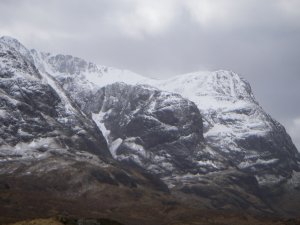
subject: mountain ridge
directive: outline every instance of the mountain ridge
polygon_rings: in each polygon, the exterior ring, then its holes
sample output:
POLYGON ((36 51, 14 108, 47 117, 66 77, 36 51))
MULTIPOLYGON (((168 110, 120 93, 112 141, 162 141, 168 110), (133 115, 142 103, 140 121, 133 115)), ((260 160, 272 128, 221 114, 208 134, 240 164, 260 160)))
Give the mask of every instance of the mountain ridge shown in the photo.
MULTIPOLYGON (((80 108, 79 112, 83 113, 87 101, 95 95, 99 89, 115 82, 123 82, 130 85, 146 84, 171 93, 177 93, 190 100, 195 102, 203 118, 203 125, 205 141, 212 149, 212 155, 217 153, 236 162, 240 157, 240 161, 234 165, 241 169, 250 170, 261 167, 263 171, 270 165, 280 163, 281 159, 276 157, 270 158, 270 155, 276 153, 279 158, 283 154, 294 154, 297 159, 297 151, 290 138, 286 132, 283 126, 266 114, 255 99, 249 83, 237 74, 230 71, 221 70, 213 72, 195 72, 177 76, 164 80, 154 80, 131 72, 97 65, 76 57, 61 54, 55 55, 48 53, 41 53, 35 50, 29 51, 20 43, 15 39, 8 37, 2 37, 1 40, 16 49, 20 51, 23 56, 29 58, 39 71, 43 78, 65 99, 67 94, 76 104, 80 108), (276 133, 285 138, 284 140, 276 141, 276 133), (280 149, 288 147, 287 153, 285 153, 280 149), (255 142, 260 142, 262 146, 256 146, 255 142), (280 142, 284 143, 284 147, 280 147, 280 142), (271 146, 277 142, 278 147, 271 146), (265 148, 270 148, 270 151, 264 151, 265 148), (268 138, 265 142, 264 137, 268 138), (278 153, 274 152, 276 148, 278 153)), ((297 168, 298 163, 295 161, 286 167, 292 172, 293 168, 297 168)), ((104 125, 100 125, 99 129, 103 132, 108 132, 104 125)), ((98 116, 97 121, 93 118, 94 122, 99 125, 99 122, 103 119, 98 116)), ((69 106, 72 110, 71 104, 64 104, 69 106)))
MULTIPOLYGON (((204 135, 212 147, 218 149, 223 146, 223 150, 218 152, 220 154, 228 153, 226 157, 231 154, 253 159, 248 163, 241 161, 237 167, 249 169, 258 165, 258 167, 271 163, 275 163, 280 160, 269 158, 270 152, 262 153, 267 155, 263 160, 259 161, 257 155, 260 152, 255 151, 251 153, 250 149, 258 147, 246 146, 240 154, 240 146, 244 145, 244 139, 259 136, 267 135, 276 129, 283 133, 287 131, 267 114, 263 110, 254 97, 250 84, 238 75, 230 71, 221 70, 213 72, 197 72, 181 75, 164 80, 155 80, 127 71, 109 68, 86 62, 76 57, 68 56, 47 54, 44 63, 48 64, 48 73, 56 74, 55 76, 70 94, 72 99, 80 105, 86 104, 75 96, 78 89, 82 90, 80 96, 84 92, 91 96, 95 90, 115 82, 123 82, 131 85, 142 84, 147 84, 156 87, 161 90, 178 93, 184 97, 195 102, 204 118, 204 135), (64 67, 59 68, 51 66, 55 62, 60 62, 59 65, 64 65, 64 67), (238 124, 234 126, 231 124, 233 119, 238 124), (242 135, 247 134, 247 137, 242 135)), ((281 141, 287 143, 293 153, 297 150, 291 141, 288 135, 286 140, 281 141)))

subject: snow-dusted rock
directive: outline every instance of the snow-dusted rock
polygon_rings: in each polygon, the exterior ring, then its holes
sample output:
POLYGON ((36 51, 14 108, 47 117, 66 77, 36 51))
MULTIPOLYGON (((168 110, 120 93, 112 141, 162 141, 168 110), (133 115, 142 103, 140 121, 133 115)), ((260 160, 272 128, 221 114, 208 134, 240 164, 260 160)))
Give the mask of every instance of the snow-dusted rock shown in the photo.
POLYGON ((81 151, 86 151, 107 157, 110 156, 106 143, 100 131, 94 122, 83 115, 81 111, 72 103, 63 90, 55 80, 43 73, 38 71, 34 64, 33 57, 31 57, 30 52, 15 39, 5 37, 0 39, 0 108, 1 112, 0 117, 0 148, 1 160, 24 159, 37 158, 47 156, 50 152, 81 151))
MULTIPOLYGON (((263 110, 254 97, 249 83, 237 74, 229 71, 217 71, 213 72, 205 71, 181 75, 165 80, 156 80, 148 78, 126 71, 96 65, 75 57, 49 54, 32 51, 36 57, 33 57, 40 71, 44 70, 53 75, 74 101, 75 101, 83 111, 96 104, 93 100, 97 95, 97 91, 103 87, 116 82, 123 82, 130 85, 147 84, 162 90, 179 94, 196 104, 203 119, 203 136, 208 148, 202 148, 209 159, 205 157, 199 161, 199 165, 210 165, 216 168, 225 168, 210 160, 222 161, 225 157, 228 166, 234 166, 242 170, 264 177, 269 173, 287 178, 291 175, 292 171, 299 169, 299 155, 291 139, 282 126, 263 110)), ((119 140, 113 143, 113 149, 121 142, 119 140)), ((107 132, 104 126, 98 123, 103 132, 107 132)), ((94 120, 100 116, 93 115, 94 120)))
POLYGON ((237 74, 229 71, 217 71, 213 72, 197 72, 183 75, 172 78, 165 81, 161 81, 156 83, 159 88, 173 92, 178 93, 196 103, 204 120, 204 138, 209 146, 229 160, 240 169, 245 170, 258 176, 263 176, 268 173, 289 177, 293 170, 299 170, 299 154, 290 137, 286 132, 283 126, 273 119, 262 108, 255 99, 251 89, 250 84, 237 74))
POLYGON ((213 171, 217 169, 209 163, 206 165, 198 163, 205 160, 215 160, 207 158, 204 153, 206 147, 204 143, 202 127, 202 119, 198 109, 194 103, 181 97, 180 95, 162 91, 147 85, 136 85, 134 86, 122 83, 115 83, 101 88, 95 95, 89 106, 83 109, 87 115, 92 115, 92 117, 104 133, 109 144, 112 155, 117 159, 121 161, 131 161, 135 162, 140 166, 156 174, 166 175, 172 173, 188 173, 186 172, 199 173, 213 171))

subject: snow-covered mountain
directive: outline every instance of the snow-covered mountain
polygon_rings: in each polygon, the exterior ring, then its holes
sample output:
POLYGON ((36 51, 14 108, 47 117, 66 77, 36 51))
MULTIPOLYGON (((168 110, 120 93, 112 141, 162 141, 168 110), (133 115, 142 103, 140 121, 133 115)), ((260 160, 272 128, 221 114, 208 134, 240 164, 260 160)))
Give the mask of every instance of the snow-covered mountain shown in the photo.
MULTIPOLYGON (((168 92, 177 93, 196 104, 203 118, 203 135, 207 145, 206 152, 211 156, 200 162, 200 165, 208 165, 217 169, 223 169, 225 164, 211 158, 225 158, 228 165, 252 172, 256 175, 259 182, 263 183, 267 181, 278 182, 287 177, 291 176, 293 170, 298 168, 299 155, 284 127, 270 117, 261 107, 255 99, 248 82, 237 74, 230 71, 198 72, 176 76, 166 80, 155 80, 124 70, 120 70, 97 65, 76 57, 61 55, 55 55, 47 53, 41 53, 35 50, 30 51, 35 64, 39 70, 54 77, 85 113, 90 104, 90 99, 93 99, 99 89, 115 82, 123 82, 130 85, 146 84, 168 92)), ((96 123, 100 124, 107 115, 103 112, 101 116, 93 117, 96 123)), ((118 137, 109 137, 109 143, 115 143, 118 137)), ((102 125, 100 129, 106 133, 109 129, 102 125)))
MULTIPOLYGON (((58 168, 66 173, 72 172, 70 184, 77 185, 76 172, 80 173, 81 180, 89 180, 90 173, 99 180, 110 185, 141 186, 159 186, 159 190, 165 190, 164 183, 151 177, 153 174, 164 181, 178 196, 185 195, 181 199, 189 199, 185 194, 198 195, 200 203, 206 197, 211 201, 206 207, 228 208, 226 199, 231 198, 230 207, 247 208, 256 211, 272 211, 259 192, 273 187, 296 191, 299 185, 300 156, 291 139, 282 125, 265 112, 255 99, 248 82, 237 74, 230 71, 204 71, 181 75, 164 80, 155 80, 127 71, 97 65, 74 56, 39 52, 35 50, 29 50, 16 40, 9 37, 1 37, 0 43, 0 174, 4 176, 16 170, 23 174, 45 173, 58 168), (77 169, 87 167, 87 171, 81 173, 77 169), (45 165, 45 170, 39 169, 45 165), (24 163, 28 166, 21 168, 24 163)), ((85 190, 91 189, 87 181, 85 190)))
POLYGON ((167 192, 167 187, 163 182, 138 168, 133 169, 122 166, 113 159, 108 148, 107 143, 101 131, 91 117, 85 115, 71 99, 55 78, 49 74, 38 70, 34 62, 34 56, 22 45, 16 40, 9 37, 1 37, 0 42, 0 191, 0 221, 4 217, 18 217, 22 214, 28 216, 31 210, 38 215, 40 208, 46 207, 45 213, 53 207, 57 209, 61 205, 68 207, 65 202, 73 201, 85 195, 104 200, 110 192, 117 193, 124 198, 128 196, 127 192, 136 187, 138 192, 147 193, 147 188, 153 191, 167 192), (15 215, 15 211, 20 205, 22 208, 20 213, 15 215), (32 209, 37 202, 36 209, 32 209), (59 199, 58 203, 52 203, 59 199), (8 197, 9 201, 3 200, 8 197), (104 191, 99 194, 99 190, 104 191))
POLYGON ((299 155, 295 146, 283 126, 273 119, 262 108, 255 99, 248 82, 238 75, 230 71, 217 71, 213 72, 199 72, 177 76, 166 81, 160 82, 157 86, 164 90, 179 93, 183 96, 196 103, 204 119, 204 137, 207 143, 216 151, 227 158, 236 166, 240 169, 255 173, 259 182, 264 182, 268 180, 279 181, 286 176, 287 170, 290 176, 292 171, 298 168, 299 164, 299 155), (275 172, 273 168, 277 168, 275 172))

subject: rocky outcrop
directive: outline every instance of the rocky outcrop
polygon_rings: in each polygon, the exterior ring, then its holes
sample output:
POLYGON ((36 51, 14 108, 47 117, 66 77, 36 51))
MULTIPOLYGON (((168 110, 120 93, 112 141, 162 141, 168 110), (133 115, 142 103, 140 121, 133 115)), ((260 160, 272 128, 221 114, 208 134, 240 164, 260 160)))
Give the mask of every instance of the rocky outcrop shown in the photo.
POLYGON ((259 183, 262 185, 279 183, 290 178, 294 170, 299 170, 299 164, 300 156, 290 137, 286 132, 283 126, 276 121, 262 109, 255 99, 251 89, 250 84, 238 75, 229 71, 218 71, 214 72, 198 72, 175 77, 157 84, 159 88, 177 93, 195 102, 199 109, 204 121, 204 137, 208 145, 214 150, 230 161, 232 165, 248 173, 255 175, 259 183))
POLYGON ((110 157, 106 142, 101 132, 94 122, 83 115, 67 97, 62 90, 60 92, 54 89, 58 87, 53 80, 52 87, 38 71, 34 65, 31 57, 28 57, 28 51, 18 51, 17 47, 20 49, 26 49, 17 42, 7 38, 0 40, 1 67, 0 72, 1 81, 0 84, 0 122, 0 141, 1 156, 2 160, 9 160, 15 158, 30 158, 43 157, 52 152, 84 151, 93 153, 99 156, 106 158, 110 157))
MULTIPOLYGON (((115 83, 101 88, 94 96, 90 105, 84 107, 83 110, 86 114, 90 115, 98 125, 103 130, 110 147, 110 151, 115 158, 121 161, 126 161, 131 160, 146 169, 156 174, 184 173, 191 172, 196 173, 202 170, 197 164, 201 159, 201 153, 205 146, 202 134, 202 118, 195 104, 183 98, 179 95, 161 91, 155 88, 143 85, 133 86, 122 83, 115 83)), ((211 169, 207 166, 207 170, 211 169)))

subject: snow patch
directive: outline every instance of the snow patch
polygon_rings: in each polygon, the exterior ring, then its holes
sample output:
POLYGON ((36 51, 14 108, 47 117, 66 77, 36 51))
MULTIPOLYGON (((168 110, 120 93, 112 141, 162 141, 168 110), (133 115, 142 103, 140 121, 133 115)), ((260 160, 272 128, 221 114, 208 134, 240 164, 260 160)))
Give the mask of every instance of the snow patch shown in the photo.
POLYGON ((141 156, 146 157, 147 153, 142 145, 137 144, 133 141, 135 141, 135 138, 128 138, 124 140, 123 145, 127 146, 129 148, 134 151, 132 152, 135 153, 141 156))
POLYGON ((110 136, 110 130, 107 129, 103 121, 103 117, 104 117, 106 113, 105 113, 101 111, 98 113, 92 113, 92 117, 93 121, 97 124, 98 128, 100 129, 103 134, 104 138, 106 139, 107 143, 110 143, 109 134, 110 136))
POLYGON ((7 113, 6 110, 0 109, 0 117, 5 118, 7 117, 7 113))
POLYGON ((117 156, 116 152, 120 145, 122 144, 123 140, 120 138, 119 138, 115 140, 109 145, 109 149, 111 153, 114 158, 117 158, 117 156))
POLYGON ((45 157, 51 152, 56 151, 61 152, 66 150, 61 149, 61 145, 60 147, 53 138, 48 137, 46 138, 39 138, 35 139, 30 142, 20 142, 16 145, 14 146, 6 145, 2 145, 0 149, 0 153, 2 156, 2 160, 7 161, 7 160, 11 160, 16 158, 27 159, 33 159, 45 157))

